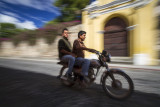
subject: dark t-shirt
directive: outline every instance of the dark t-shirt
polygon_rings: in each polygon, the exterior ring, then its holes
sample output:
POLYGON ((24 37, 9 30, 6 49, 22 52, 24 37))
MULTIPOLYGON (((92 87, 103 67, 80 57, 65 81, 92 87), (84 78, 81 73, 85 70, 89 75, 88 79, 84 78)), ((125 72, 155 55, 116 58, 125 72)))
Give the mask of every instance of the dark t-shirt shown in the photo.
POLYGON ((60 60, 64 55, 67 55, 63 53, 60 51, 63 49, 66 51, 71 52, 72 50, 71 49, 71 45, 67 38, 65 37, 64 36, 62 40, 61 38, 58 43, 58 47, 59 57, 60 60), (64 39, 66 40, 66 42, 63 40, 64 39))

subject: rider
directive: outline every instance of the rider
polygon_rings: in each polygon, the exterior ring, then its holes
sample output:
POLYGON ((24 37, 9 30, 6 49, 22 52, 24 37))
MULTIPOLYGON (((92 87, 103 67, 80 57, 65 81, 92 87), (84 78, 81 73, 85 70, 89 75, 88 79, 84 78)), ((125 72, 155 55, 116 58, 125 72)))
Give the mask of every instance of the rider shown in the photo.
POLYGON ((83 42, 85 40, 86 36, 86 32, 84 31, 79 31, 78 35, 78 39, 75 40, 73 44, 73 52, 76 56, 76 60, 75 64, 77 65, 81 65, 82 67, 82 74, 85 78, 86 77, 88 76, 88 72, 90 64, 90 60, 83 58, 85 57, 84 50, 91 52, 92 52, 96 51, 94 49, 90 49, 85 46, 83 42))
POLYGON ((75 61, 75 54, 72 53, 72 48, 70 42, 68 41, 68 37, 69 35, 68 34, 69 32, 67 28, 66 28, 62 30, 62 36, 63 38, 59 40, 58 45, 59 59, 64 62, 68 62, 68 71, 67 71, 65 76, 62 78, 65 78, 66 79, 71 77, 72 75, 72 71, 75 61))

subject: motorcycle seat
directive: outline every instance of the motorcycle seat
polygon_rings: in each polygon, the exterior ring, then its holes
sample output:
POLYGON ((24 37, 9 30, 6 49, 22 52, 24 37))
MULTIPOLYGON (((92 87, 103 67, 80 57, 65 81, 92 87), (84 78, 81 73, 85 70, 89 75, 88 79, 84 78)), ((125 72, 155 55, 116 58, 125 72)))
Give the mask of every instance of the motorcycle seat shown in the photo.
MULTIPOLYGON (((68 66, 68 62, 59 61, 59 62, 56 63, 60 65, 61 65, 69 67, 68 66)), ((78 69, 82 68, 78 65, 74 65, 74 68, 78 69)))

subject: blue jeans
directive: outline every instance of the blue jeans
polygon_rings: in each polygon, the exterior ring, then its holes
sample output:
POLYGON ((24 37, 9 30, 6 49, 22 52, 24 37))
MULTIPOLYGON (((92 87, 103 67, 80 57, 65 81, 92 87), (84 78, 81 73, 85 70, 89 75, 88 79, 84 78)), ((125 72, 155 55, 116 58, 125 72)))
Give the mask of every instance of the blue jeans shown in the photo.
POLYGON ((88 72, 90 64, 90 60, 82 58, 83 57, 77 57, 75 63, 75 65, 81 66, 82 68, 82 73, 84 76, 88 76, 88 72))
POLYGON ((75 62, 75 57, 74 57, 70 55, 67 55, 63 56, 61 60, 67 63, 68 61, 68 69, 66 73, 67 74, 72 74, 73 67, 75 62))

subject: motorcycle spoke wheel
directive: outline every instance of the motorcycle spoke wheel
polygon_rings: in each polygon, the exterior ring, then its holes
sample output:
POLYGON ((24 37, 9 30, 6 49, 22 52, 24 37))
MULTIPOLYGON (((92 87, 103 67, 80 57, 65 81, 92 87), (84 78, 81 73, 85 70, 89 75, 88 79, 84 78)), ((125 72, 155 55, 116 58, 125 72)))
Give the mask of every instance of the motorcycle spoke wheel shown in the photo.
POLYGON ((115 79, 115 81, 113 81, 109 75, 105 76, 103 80, 103 88, 108 95, 113 98, 118 99, 123 99, 127 98, 132 94, 133 90, 133 83, 129 76, 126 74, 122 72, 113 72, 113 75, 115 79))

